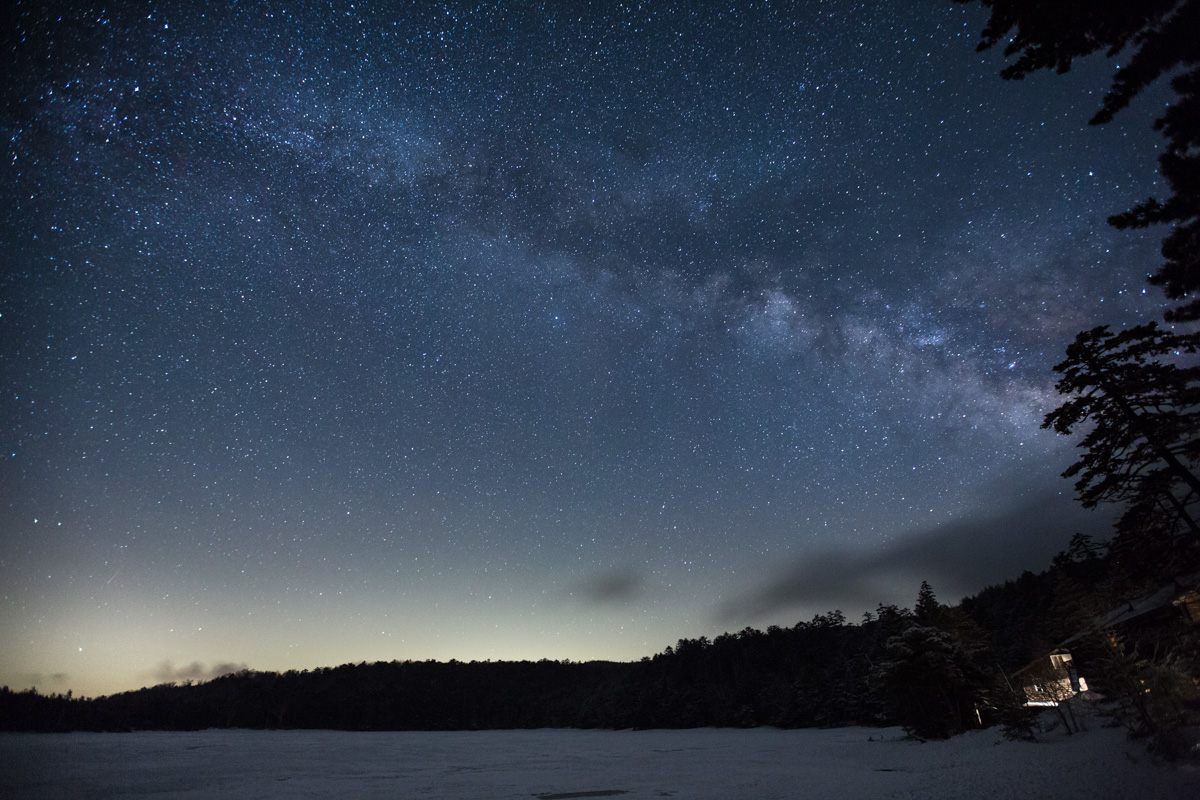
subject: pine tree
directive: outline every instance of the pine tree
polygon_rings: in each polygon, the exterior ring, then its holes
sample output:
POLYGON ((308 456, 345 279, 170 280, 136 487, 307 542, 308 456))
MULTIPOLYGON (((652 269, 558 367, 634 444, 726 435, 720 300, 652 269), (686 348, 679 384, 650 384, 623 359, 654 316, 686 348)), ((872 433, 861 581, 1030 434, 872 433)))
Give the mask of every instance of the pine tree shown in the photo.
POLYGON ((978 657, 984 650, 982 631, 965 614, 939 604, 929 583, 923 582, 919 591, 915 613, 910 616, 889 607, 880 606, 879 633, 885 637, 872 676, 881 697, 895 719, 910 733, 921 738, 944 738, 976 726, 980 720, 978 710, 989 690, 990 681, 978 664, 978 657))
POLYGON ((923 625, 937 625, 941 616, 941 607, 937 600, 932 588, 927 581, 922 581, 914 611, 917 620, 923 625))
POLYGON ((1091 508, 1102 502, 1121 502, 1136 506, 1158 501, 1166 503, 1197 537, 1200 530, 1188 507, 1200 497, 1200 480, 1191 468, 1200 454, 1200 367, 1176 364, 1182 354, 1196 354, 1200 336, 1166 331, 1152 323, 1113 333, 1105 325, 1080 333, 1067 350, 1067 359, 1053 368, 1062 375, 1055 388, 1069 399, 1045 417, 1042 427, 1067 435, 1083 424, 1092 425, 1078 446, 1086 453, 1062 475, 1078 478, 1075 485, 1082 505, 1091 508))

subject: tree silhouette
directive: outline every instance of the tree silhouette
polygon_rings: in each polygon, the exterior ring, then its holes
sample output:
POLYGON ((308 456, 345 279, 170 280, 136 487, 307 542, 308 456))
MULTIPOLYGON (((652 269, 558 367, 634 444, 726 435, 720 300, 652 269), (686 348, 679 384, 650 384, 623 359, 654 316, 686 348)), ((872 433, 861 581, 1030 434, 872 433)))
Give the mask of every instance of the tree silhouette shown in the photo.
POLYGON ((1170 86, 1177 97, 1154 125, 1167 138, 1167 146, 1159 159, 1160 173, 1172 193, 1165 201, 1150 199, 1124 213, 1108 218, 1116 228, 1138 228, 1160 223, 1172 225, 1162 244, 1164 262, 1149 280, 1171 299, 1186 301, 1166 314, 1168 321, 1200 320, 1200 299, 1194 296, 1200 288, 1200 35, 1200 0, 979 0, 991 13, 978 49, 985 50, 1005 41, 1005 56, 1021 55, 1000 73, 1004 79, 1018 79, 1043 68, 1067 73, 1074 59, 1101 51, 1112 57, 1130 47, 1134 51, 1115 73, 1112 84, 1091 124, 1105 124, 1145 88, 1164 75, 1174 74, 1170 86))
POLYGON ((1152 323, 1113 333, 1105 325, 1080 333, 1067 350, 1067 359, 1053 368, 1062 375, 1055 388, 1070 399, 1046 416, 1042 426, 1069 435, 1077 426, 1090 422, 1092 426, 1078 446, 1087 452, 1062 474, 1066 477, 1078 476, 1075 486, 1083 506, 1091 508, 1102 502, 1123 502, 1142 510, 1165 503, 1198 537, 1200 529, 1187 508, 1200 497, 1200 480, 1191 468, 1200 454, 1200 367, 1179 365, 1180 356, 1197 353, 1198 335, 1167 332, 1152 323))
POLYGON ((921 625, 935 625, 940 622, 941 614, 941 607, 930 584, 926 581, 922 581, 914 609, 915 616, 921 625))

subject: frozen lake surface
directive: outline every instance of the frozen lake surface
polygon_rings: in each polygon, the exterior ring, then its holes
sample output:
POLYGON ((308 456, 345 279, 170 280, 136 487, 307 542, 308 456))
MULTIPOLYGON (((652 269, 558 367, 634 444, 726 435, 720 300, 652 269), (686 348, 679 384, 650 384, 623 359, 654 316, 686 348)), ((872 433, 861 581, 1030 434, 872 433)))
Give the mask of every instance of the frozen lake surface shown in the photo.
POLYGON ((555 730, 466 732, 205 731, 116 734, 0 734, 0 794, 7 798, 229 798, 540 798, 544 800, 596 797, 651 798, 970 798, 1145 798, 1192 800, 1200 795, 1200 774, 1192 767, 1153 764, 1139 744, 1128 742, 1120 730, 1099 729, 1038 744, 1005 742, 995 730, 974 732, 942 743, 907 741, 899 729, 846 728, 833 730, 709 729, 674 731, 601 731, 555 730))

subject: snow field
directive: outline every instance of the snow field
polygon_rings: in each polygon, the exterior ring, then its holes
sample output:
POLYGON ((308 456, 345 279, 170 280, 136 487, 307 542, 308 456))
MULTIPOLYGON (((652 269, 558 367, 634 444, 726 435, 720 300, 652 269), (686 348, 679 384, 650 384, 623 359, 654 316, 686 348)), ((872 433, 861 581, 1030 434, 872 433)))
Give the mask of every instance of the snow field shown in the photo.
POLYGON ((1194 800, 1200 796, 1200 774, 1194 767, 1154 764, 1139 744, 1128 741, 1121 730, 1097 729, 1039 744, 1005 742, 995 730, 973 732, 941 743, 908 741, 899 729, 758 730, 613 731, 550 730, 463 732, 209 731, 114 734, 0 734, 0 794, 7 798, 155 798, 159 800, 193 798, 517 798, 551 800, 592 797, 656 798, 836 798, 844 800, 859 798, 1009 798, 1194 800))

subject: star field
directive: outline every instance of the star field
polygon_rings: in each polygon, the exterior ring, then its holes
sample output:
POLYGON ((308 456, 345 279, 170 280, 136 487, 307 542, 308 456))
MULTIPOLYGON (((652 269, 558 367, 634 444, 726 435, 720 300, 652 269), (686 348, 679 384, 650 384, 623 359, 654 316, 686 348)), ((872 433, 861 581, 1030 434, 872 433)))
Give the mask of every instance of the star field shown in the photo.
POLYGON ((976 55, 979 9, 800 3, 640 3, 607 5, 250 3, 201 12, 189 3, 111 8, 20 3, 2 42, 12 73, 3 92, 5 202, 0 212, 3 462, 0 466, 0 683, 94 694, 239 668, 287 669, 372 659, 638 659, 683 637, 796 620, 838 606, 853 616, 883 600, 908 603, 924 578, 947 600, 1043 564, 1077 530, 1106 524, 1076 510, 1062 472, 1073 444, 1038 428, 1056 402, 1050 368, 1080 328, 1158 317, 1161 298, 1144 290, 1160 234, 1110 230, 1104 220, 1156 191, 1153 90, 1109 126, 1089 127, 1113 64, 1087 60, 1069 74, 1002 82, 998 54, 976 55), (846 574, 796 590, 794 578, 833 557, 846 574))

